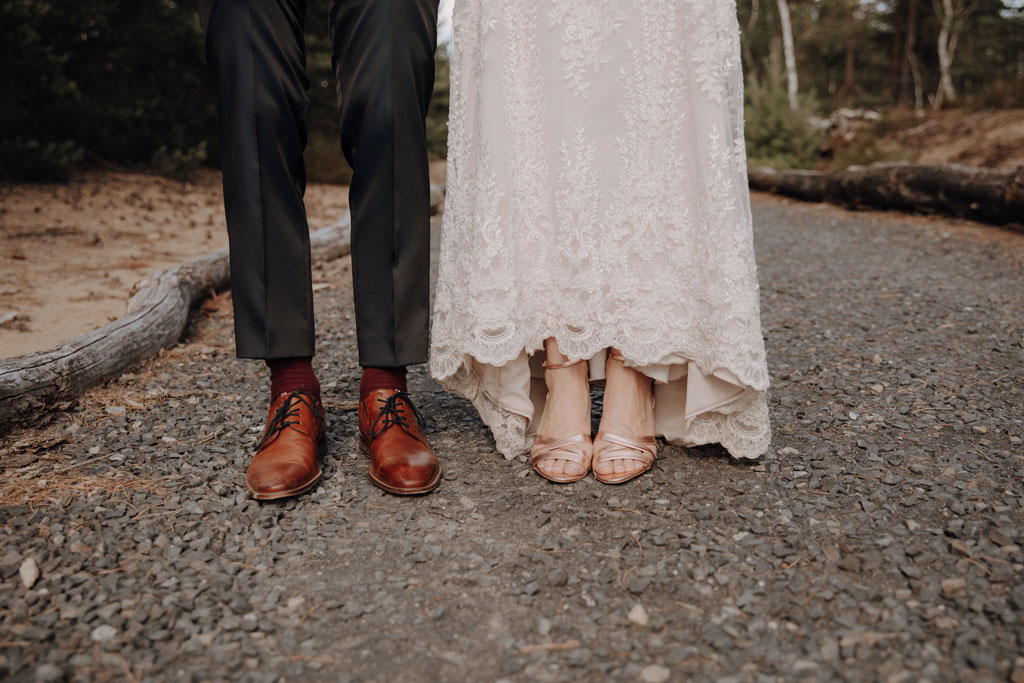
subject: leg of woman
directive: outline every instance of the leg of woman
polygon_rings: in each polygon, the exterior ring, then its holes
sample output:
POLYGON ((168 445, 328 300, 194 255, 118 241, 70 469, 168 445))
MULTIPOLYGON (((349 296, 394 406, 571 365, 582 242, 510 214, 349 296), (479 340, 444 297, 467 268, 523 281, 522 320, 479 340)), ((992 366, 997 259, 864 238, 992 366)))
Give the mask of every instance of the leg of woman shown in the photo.
MULTIPOLYGON (((587 364, 582 362, 567 366, 569 359, 560 351, 556 339, 550 338, 545 340, 546 362, 548 366, 556 366, 545 371, 545 380, 548 391, 544 409, 537 431, 539 444, 556 443, 577 435, 586 435, 586 442, 567 446, 574 450, 585 449, 589 460, 590 446, 590 401, 587 364)), ((557 457, 559 450, 550 451, 551 457, 535 458, 534 465, 542 475, 551 478, 578 478, 587 474, 588 468, 574 460, 557 457)))
MULTIPOLYGON (((654 412, 654 399, 651 379, 624 364, 620 352, 611 348, 606 365, 606 380, 603 412, 598 435, 599 442, 603 433, 616 435, 632 441, 641 442, 655 433, 654 412)), ((632 452, 640 456, 642 452, 619 448, 614 452, 623 456, 605 459, 595 458, 594 471, 598 477, 612 477, 618 483, 649 469, 650 463, 638 458, 627 457, 632 452)))

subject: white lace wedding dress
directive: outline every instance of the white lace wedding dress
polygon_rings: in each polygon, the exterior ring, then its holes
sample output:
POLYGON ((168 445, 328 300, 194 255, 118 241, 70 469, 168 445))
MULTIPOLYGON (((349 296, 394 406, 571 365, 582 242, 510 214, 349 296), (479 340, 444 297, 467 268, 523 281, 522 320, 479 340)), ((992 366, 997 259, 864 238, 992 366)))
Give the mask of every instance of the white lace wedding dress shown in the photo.
POLYGON ((721 443, 736 457, 755 458, 768 448, 770 434, 766 395, 769 381, 761 332, 742 126, 742 84, 738 25, 733 0, 455 0, 447 190, 432 336, 430 372, 448 388, 469 398, 493 432, 499 449, 507 458, 528 450, 546 393, 540 366, 545 338, 554 336, 567 356, 590 359, 591 379, 602 380, 606 349, 619 347, 631 365, 655 379, 655 418, 659 434, 679 445, 721 443))

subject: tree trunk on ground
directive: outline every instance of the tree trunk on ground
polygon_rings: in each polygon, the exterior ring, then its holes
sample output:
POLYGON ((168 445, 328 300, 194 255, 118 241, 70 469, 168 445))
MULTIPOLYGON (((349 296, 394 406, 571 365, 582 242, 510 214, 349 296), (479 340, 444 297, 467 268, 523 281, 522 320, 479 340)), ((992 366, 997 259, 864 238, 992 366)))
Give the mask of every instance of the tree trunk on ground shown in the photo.
POLYGON ((791 110, 797 111, 799 106, 798 101, 798 85, 793 35, 788 4, 787 0, 777 0, 781 23, 786 72, 789 103, 791 110))
POLYGON ((1024 233, 1024 166, 1017 169, 989 169, 955 165, 924 166, 899 163, 884 163, 865 167, 853 167, 833 173, 799 170, 750 169, 749 178, 751 188, 787 195, 810 201, 826 201, 854 208, 867 207, 949 215, 1003 225, 1024 233))

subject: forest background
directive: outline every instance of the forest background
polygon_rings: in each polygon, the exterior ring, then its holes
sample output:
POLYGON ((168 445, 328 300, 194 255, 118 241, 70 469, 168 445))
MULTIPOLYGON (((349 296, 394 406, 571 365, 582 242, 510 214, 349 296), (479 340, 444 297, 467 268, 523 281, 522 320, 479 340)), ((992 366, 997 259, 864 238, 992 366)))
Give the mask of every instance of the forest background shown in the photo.
MULTIPOLYGON (((825 167, 900 157, 899 150, 874 146, 871 140, 930 111, 948 108, 983 110, 1024 107, 1024 0, 896 0, 872 3, 861 0, 737 0, 746 88, 747 145, 751 163, 785 167, 825 167), (857 145, 840 153, 827 149, 821 118, 840 108, 865 108, 880 112, 857 145)), ((201 28, 193 6, 171 0, 82 0, 60 4, 39 0, 0 0, 0 102, 0 180, 66 180, 75 170, 92 167, 146 170, 174 178, 186 178, 202 165, 218 166, 215 115, 201 28)), ((305 156, 310 181, 346 182, 351 174, 341 158, 327 19, 330 0, 308 0, 306 42, 310 89, 310 141, 305 156)), ((428 123, 431 155, 443 159, 446 149, 448 94, 447 49, 438 50, 435 95, 428 123)))

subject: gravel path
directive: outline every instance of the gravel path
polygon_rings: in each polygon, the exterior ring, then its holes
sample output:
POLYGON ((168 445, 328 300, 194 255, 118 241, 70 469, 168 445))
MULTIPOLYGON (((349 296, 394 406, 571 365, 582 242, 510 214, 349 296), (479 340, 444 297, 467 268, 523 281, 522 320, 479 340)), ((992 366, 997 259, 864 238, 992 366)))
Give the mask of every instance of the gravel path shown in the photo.
POLYGON ((233 359, 227 300, 212 299, 197 318, 187 343, 27 428, 8 433, 0 458, 0 677, 12 680, 491 681, 671 680, 1024 681, 1024 407, 1024 237, 978 225, 805 205, 757 196, 755 218, 776 434, 771 452, 755 464, 733 462, 716 448, 664 448, 651 474, 618 488, 587 480, 570 486, 550 486, 521 461, 504 461, 467 403, 444 393, 418 368, 412 382, 446 475, 435 494, 414 500, 387 496, 370 484, 355 442, 357 378, 346 258, 317 268, 321 373, 329 413, 331 455, 322 484, 303 498, 269 505, 251 502, 242 486, 249 450, 262 426, 266 386, 260 365, 233 359))

